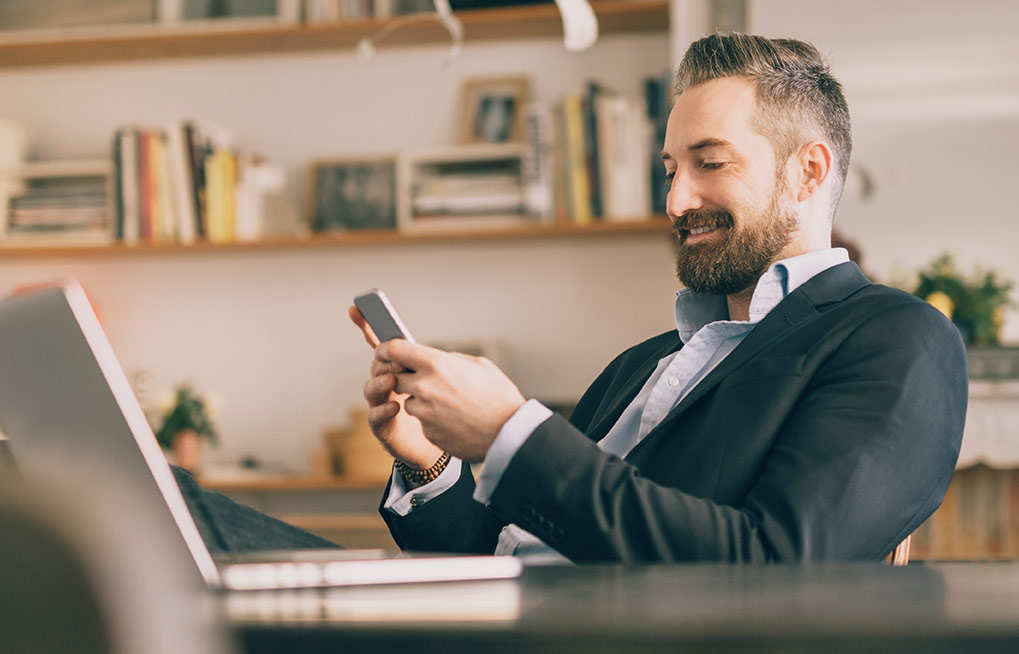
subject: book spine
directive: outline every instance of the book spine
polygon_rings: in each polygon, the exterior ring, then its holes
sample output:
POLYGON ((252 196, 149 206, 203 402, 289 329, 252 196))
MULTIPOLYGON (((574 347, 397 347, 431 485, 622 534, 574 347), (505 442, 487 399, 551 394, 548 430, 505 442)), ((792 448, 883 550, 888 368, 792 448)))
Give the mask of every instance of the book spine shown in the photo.
POLYGON ((614 111, 617 98, 603 94, 596 100, 597 125, 599 132, 599 175, 601 183, 601 189, 603 216, 606 221, 612 221, 617 220, 620 214, 620 194, 623 190, 617 178, 618 161, 620 154, 617 139, 617 131, 618 127, 614 111))
POLYGON ((210 242, 219 243, 227 243, 234 239, 234 188, 236 177, 236 162, 232 153, 224 149, 216 149, 206 158, 206 198, 208 213, 208 237, 210 242))
POLYGON ((112 186, 111 197, 113 210, 112 215, 113 222, 112 229, 115 240, 123 241, 124 207, 123 170, 122 153, 122 144, 126 136, 126 129, 122 128, 115 130, 112 145, 112 186))
POLYGON ((552 166, 551 124, 552 120, 551 113, 547 105, 543 103, 530 103, 524 107, 523 115, 524 131, 527 147, 521 162, 526 212, 542 222, 550 222, 555 218, 554 177, 552 166))
POLYGON ((186 149, 188 168, 191 178, 189 186, 191 193, 192 214, 194 217, 196 238, 205 238, 206 234, 205 224, 204 195, 204 167, 205 151, 204 146, 200 141, 197 126, 190 122, 185 122, 183 127, 184 133, 184 144, 186 149))
POLYGON ((593 218, 590 201, 590 193, 584 144, 584 122, 581 96, 574 94, 567 94, 563 100, 566 148, 566 157, 567 175, 572 221, 579 225, 591 224, 593 218))
POLYGON ((593 81, 588 83, 586 95, 583 101, 584 127, 584 149, 590 198, 591 215, 599 218, 604 216, 600 172, 600 151, 598 117, 596 108, 598 99, 603 92, 599 84, 593 81))
POLYGON ((139 130, 138 136, 139 205, 139 226, 138 237, 139 241, 148 243, 153 241, 153 179, 151 145, 151 134, 149 130, 139 130))
POLYGON ((171 191, 169 181, 169 169, 165 134, 158 130, 154 135, 152 146, 154 157, 153 167, 155 172, 153 227, 154 241, 162 243, 174 242, 176 222, 171 203, 171 191))
POLYGON ((224 162, 223 190, 222 191, 224 199, 225 237, 227 241, 235 241, 236 227, 236 202, 237 170, 237 156, 231 151, 226 151, 224 162))
MULTIPOLYGON (((653 131, 652 127, 639 103, 633 102, 628 102, 628 107, 633 136, 631 149, 632 161, 631 167, 635 174, 630 186, 634 197, 633 214, 635 218, 642 219, 652 216, 650 183, 651 177, 651 153, 659 150, 661 144, 656 144, 656 149, 652 151, 653 131)), ((664 168, 659 160, 656 165, 664 168)))
POLYGON ((123 194, 123 226, 122 240, 125 245, 134 245, 138 243, 141 218, 140 193, 139 152, 139 134, 137 129, 127 129, 123 132, 120 144, 121 148, 121 186, 123 194))
POLYGON ((170 126, 167 132, 166 146, 169 177, 169 196, 176 223, 176 231, 179 242, 189 244, 195 242, 196 230, 196 218, 194 214, 193 195, 193 178, 190 168, 190 159, 187 151, 186 138, 186 129, 184 123, 177 123, 170 126))
POLYGON ((657 156, 658 149, 664 141, 669 111, 669 81, 671 74, 667 72, 666 76, 650 77, 645 80, 645 93, 646 115, 651 125, 651 132, 649 146, 651 213, 665 213, 666 209, 667 193, 665 170, 657 156))

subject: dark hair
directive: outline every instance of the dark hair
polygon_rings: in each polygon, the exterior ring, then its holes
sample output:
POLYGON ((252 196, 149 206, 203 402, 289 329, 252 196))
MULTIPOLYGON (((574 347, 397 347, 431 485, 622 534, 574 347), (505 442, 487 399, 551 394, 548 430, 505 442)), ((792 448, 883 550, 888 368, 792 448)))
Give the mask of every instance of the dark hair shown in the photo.
POLYGON ((841 195, 848 169, 852 146, 849 111, 840 83, 831 75, 827 64, 814 46, 802 41, 790 39, 774 39, 737 33, 717 33, 694 42, 687 51, 678 69, 674 89, 677 97, 690 87, 712 80, 727 77, 744 77, 756 85, 758 105, 752 120, 753 129, 770 140, 780 167, 798 148, 818 137, 830 145, 836 164, 836 176, 833 188, 833 211, 841 195))

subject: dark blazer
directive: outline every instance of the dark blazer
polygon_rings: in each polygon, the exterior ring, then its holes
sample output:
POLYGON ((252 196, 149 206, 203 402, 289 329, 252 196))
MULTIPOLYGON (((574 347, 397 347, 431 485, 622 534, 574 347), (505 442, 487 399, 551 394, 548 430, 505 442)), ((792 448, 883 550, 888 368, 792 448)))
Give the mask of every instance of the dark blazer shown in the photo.
POLYGON ((955 467, 963 430, 968 384, 964 347, 956 327, 929 305, 905 293, 870 283, 852 262, 823 271, 790 294, 623 460, 596 447, 638 392, 663 357, 683 346, 673 330, 631 348, 611 362, 583 396, 568 422, 555 415, 540 425, 511 461, 486 507, 472 500, 474 481, 467 464, 457 485, 403 517, 381 510, 398 544, 406 549, 492 553, 502 525, 516 523, 575 561, 755 561, 881 560, 939 506, 955 467))

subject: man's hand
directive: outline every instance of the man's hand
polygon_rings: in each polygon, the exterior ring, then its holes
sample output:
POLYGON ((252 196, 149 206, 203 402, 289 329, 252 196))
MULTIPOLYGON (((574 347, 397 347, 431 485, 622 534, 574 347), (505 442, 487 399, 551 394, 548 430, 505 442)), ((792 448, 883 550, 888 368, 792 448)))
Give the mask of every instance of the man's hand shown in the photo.
POLYGON ((482 461, 503 425, 526 401, 513 382, 489 360, 457 353, 450 353, 396 338, 376 346, 373 370, 386 371, 376 378, 380 386, 408 396, 404 403, 407 415, 418 419, 428 440, 448 453, 469 461, 482 461), (395 386, 389 387, 390 377, 395 377, 395 386))
MULTIPOLYGON (((402 366, 381 364, 378 360, 373 360, 370 379, 364 385, 364 394, 369 406, 367 417, 370 428, 383 447, 394 457, 417 469, 426 469, 432 466, 442 454, 442 450, 425 438, 420 421, 407 413, 402 407, 406 398, 393 392, 396 384, 395 372, 403 372, 402 366)), ((379 345, 379 341, 356 307, 350 306, 349 313, 351 320, 361 329, 368 344, 375 349, 379 345)))

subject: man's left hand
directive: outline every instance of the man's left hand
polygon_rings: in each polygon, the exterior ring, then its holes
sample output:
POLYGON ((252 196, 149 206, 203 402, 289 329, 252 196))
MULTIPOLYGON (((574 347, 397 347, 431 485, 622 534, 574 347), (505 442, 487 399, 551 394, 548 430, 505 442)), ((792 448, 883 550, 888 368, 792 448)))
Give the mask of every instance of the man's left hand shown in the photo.
POLYGON ((525 400, 513 382, 488 359, 443 351, 400 339, 380 343, 375 352, 376 359, 383 364, 395 364, 407 370, 398 374, 395 392, 410 395, 404 405, 407 412, 420 420, 427 438, 450 454, 468 461, 482 461, 505 422, 524 404, 525 400))

